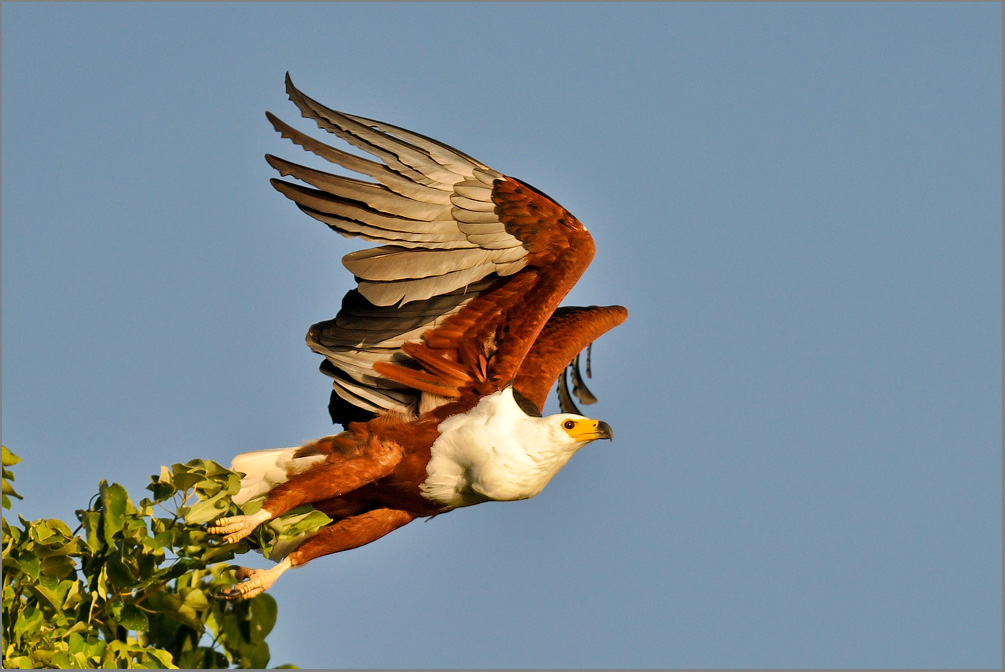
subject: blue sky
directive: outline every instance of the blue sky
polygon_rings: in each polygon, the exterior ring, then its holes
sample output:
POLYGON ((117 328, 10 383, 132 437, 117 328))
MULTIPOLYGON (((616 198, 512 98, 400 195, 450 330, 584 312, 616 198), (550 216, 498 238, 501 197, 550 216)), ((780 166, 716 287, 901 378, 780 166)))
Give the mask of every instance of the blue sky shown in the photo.
POLYGON ((1001 667, 1001 364, 1002 137, 1001 4, 679 5, 3 4, 2 442, 25 459, 16 472, 23 516, 73 518, 103 479, 120 482, 136 496, 162 464, 297 444, 333 432, 325 410, 330 385, 302 340, 310 324, 333 316, 352 281, 339 258, 358 246, 303 215, 269 186, 265 152, 300 161, 303 153, 271 131, 264 110, 314 133, 284 96, 285 71, 309 95, 335 108, 386 121, 436 138, 549 193, 587 225, 598 244, 597 258, 567 303, 627 305, 631 319, 593 347, 593 414, 613 425, 617 439, 582 451, 539 497, 525 502, 483 505, 410 525, 373 544, 287 573, 272 590, 280 605, 272 659, 308 667, 1001 667))

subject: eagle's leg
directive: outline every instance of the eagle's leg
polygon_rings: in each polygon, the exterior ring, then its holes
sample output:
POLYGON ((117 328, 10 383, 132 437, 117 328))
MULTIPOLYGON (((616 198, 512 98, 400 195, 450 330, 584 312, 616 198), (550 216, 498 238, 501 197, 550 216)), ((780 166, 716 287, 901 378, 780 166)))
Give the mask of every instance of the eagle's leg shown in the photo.
POLYGON ((229 600, 250 599, 268 589, 283 572, 292 567, 302 566, 314 558, 362 546, 381 537, 413 520, 414 516, 406 511, 384 508, 374 510, 345 519, 321 529, 301 545, 281 562, 269 570, 239 568, 236 576, 244 581, 220 593, 220 598, 229 600))
MULTIPOLYGON (((255 514, 221 518, 206 530, 212 534, 225 534, 224 543, 235 543, 247 536, 260 524, 279 516, 301 505, 336 498, 388 475, 401 460, 402 452, 398 444, 373 440, 362 454, 348 458, 335 454, 299 473, 291 474, 286 481, 275 486, 268 494, 260 510, 255 514)), ((325 438, 316 443, 323 444, 325 438)))
POLYGON ((237 578, 242 581, 231 588, 221 591, 219 598, 227 600, 249 599, 254 597, 271 587, 281 574, 293 565, 288 557, 275 566, 267 570, 239 568, 236 574, 237 578))
POLYGON ((314 558, 358 547, 373 541, 414 520, 414 515, 405 511, 387 508, 381 508, 347 518, 321 529, 292 552, 288 557, 294 567, 302 566, 314 558))

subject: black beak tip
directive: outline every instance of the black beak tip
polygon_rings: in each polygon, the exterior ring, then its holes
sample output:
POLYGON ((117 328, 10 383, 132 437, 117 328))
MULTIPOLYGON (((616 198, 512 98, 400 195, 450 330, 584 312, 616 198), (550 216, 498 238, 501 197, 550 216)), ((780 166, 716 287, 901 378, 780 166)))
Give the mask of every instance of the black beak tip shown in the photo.
POLYGON ((601 437, 609 440, 613 440, 613 431, 609 424, 605 422, 600 421, 596 430, 603 436, 601 437))

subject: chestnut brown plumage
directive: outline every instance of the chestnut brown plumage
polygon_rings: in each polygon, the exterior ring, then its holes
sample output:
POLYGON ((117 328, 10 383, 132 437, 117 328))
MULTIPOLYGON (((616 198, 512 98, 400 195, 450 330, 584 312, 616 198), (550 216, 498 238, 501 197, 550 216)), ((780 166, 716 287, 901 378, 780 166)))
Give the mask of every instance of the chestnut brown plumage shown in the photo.
POLYGON ((284 177, 292 177, 303 184, 274 179, 272 184, 306 213, 344 235, 381 243, 344 257, 359 286, 347 294, 337 317, 310 327, 307 345, 326 358, 320 369, 334 380, 329 412, 346 430, 296 448, 250 453, 235 458, 234 468, 246 472, 237 502, 265 496, 259 513, 219 520, 209 529, 235 543, 259 524, 308 503, 334 520, 291 551, 271 570, 242 570, 244 581, 224 597, 245 599, 267 589, 283 571, 320 556, 364 545, 413 520, 482 501, 532 498, 581 446, 599 438, 612 438, 609 425, 571 412, 540 418, 548 392, 560 377, 564 412, 575 409, 565 390, 565 367, 574 366, 574 388, 584 404, 593 400, 579 378, 578 354, 628 315, 623 306, 558 307, 594 257, 594 242, 582 223, 543 193, 437 141, 392 125, 331 110, 298 91, 287 76, 287 93, 306 118, 381 161, 374 161, 330 147, 267 114, 275 129, 305 150, 375 181, 331 174, 271 156, 265 158, 284 177))

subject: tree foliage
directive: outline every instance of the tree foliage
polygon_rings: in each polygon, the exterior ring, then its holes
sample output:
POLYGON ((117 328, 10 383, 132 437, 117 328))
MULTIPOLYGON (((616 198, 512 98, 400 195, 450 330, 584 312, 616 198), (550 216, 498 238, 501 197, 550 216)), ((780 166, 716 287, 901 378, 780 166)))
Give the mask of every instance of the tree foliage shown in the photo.
MULTIPOLYGON (((264 668, 271 658, 266 638, 277 620, 277 602, 267 593, 245 601, 221 601, 214 596, 237 581, 229 559, 254 547, 268 552, 272 545, 329 522, 320 512, 297 511, 237 544, 222 544, 204 530, 204 524, 219 517, 243 513, 230 499, 239 489, 240 475, 206 459, 161 468, 147 488, 152 494, 135 505, 122 485, 102 481, 88 508, 76 511, 79 524, 75 530, 56 518, 30 521, 18 515, 19 526, 9 525, 5 514, 3 521, 3 667, 120 668, 264 668)), ((11 509, 10 497, 17 497, 10 468, 21 460, 3 447, 3 509, 11 509)), ((247 511, 261 506, 255 501, 247 511)))

